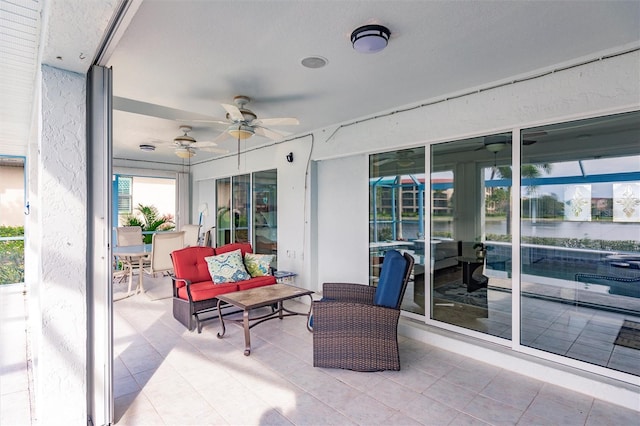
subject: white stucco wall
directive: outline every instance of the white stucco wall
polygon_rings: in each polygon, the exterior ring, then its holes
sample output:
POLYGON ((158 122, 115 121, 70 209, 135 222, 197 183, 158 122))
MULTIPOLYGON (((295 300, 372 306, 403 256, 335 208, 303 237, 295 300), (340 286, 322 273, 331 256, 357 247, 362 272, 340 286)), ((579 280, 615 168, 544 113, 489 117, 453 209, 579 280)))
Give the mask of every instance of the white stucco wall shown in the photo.
MULTIPOLYGON (((362 251, 366 257, 368 242, 368 190, 366 184, 368 173, 366 154, 511 130, 517 127, 526 127, 631 110, 640 108, 640 55, 638 51, 547 74, 541 77, 488 90, 477 90, 472 94, 447 100, 424 100, 425 106, 340 128, 320 129, 314 133, 311 161, 317 161, 317 182, 307 181, 306 155, 311 138, 307 137, 242 154, 240 169, 234 156, 191 167, 196 185, 198 181, 278 167, 279 198, 278 203, 279 221, 278 236, 280 269, 293 269, 302 276, 301 284, 317 290, 322 280, 332 280, 339 276, 366 279, 367 270, 362 270, 367 261, 356 261, 362 251), (302 263, 286 256, 288 250, 299 250, 300 246, 320 254, 302 263), (310 200, 310 187, 317 188, 317 211, 310 212, 308 207, 300 209, 300 200, 310 200), (293 150, 296 159, 292 166, 285 162, 284 155, 293 150), (339 253, 349 253, 351 262, 346 262, 339 253), (344 212, 341 221, 337 221, 339 210, 344 212), (339 250, 331 249, 339 241, 339 250)), ((212 188, 212 180, 206 184, 212 188)))
POLYGON ((39 271, 40 283, 35 295, 39 301, 41 320, 35 334, 38 339, 37 350, 36 402, 37 417, 43 424, 78 425, 87 423, 86 397, 87 391, 87 320, 86 303, 87 237, 86 118, 85 76, 46 66, 42 66, 41 134, 38 157, 31 160, 37 162, 39 180, 37 205, 40 234, 36 237, 39 241, 39 271))

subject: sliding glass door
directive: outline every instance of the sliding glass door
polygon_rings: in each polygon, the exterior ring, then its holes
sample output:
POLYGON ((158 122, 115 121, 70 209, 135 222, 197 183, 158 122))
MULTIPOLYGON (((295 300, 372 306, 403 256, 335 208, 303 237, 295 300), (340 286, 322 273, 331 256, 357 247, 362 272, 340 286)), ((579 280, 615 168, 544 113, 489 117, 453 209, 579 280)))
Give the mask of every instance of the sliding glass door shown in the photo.
POLYGON ((521 345, 635 375, 640 374, 640 247, 640 115, 637 112, 527 129, 521 142, 522 161, 521 208, 521 345))
POLYGON ((425 314, 425 262, 424 255, 425 233, 424 229, 425 185, 425 147, 417 148, 371 155, 369 159, 369 170, 370 211, 369 222, 370 232, 369 255, 370 262, 369 267, 370 285, 377 285, 385 253, 393 249, 410 253, 415 259, 414 269, 402 303, 403 310, 421 315, 425 314))
POLYGON ((507 339, 511 339, 511 232, 510 228, 511 158, 511 134, 499 134, 477 138, 444 143, 431 146, 431 201, 430 264, 432 273, 430 282, 432 319, 476 331, 507 339))
POLYGON ((277 170, 273 169, 254 173, 216 179, 216 220, 217 238, 216 245, 219 246, 233 242, 251 242, 255 253, 277 254, 277 170))

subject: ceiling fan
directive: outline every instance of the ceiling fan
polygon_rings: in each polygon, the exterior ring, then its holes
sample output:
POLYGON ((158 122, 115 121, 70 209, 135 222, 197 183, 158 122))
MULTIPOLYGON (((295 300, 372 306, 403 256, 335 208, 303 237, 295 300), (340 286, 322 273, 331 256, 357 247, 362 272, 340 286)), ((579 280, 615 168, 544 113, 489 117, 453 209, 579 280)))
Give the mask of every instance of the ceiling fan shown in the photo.
POLYGON ((192 126, 180 125, 180 130, 183 134, 179 136, 175 137, 171 145, 173 147, 175 155, 181 158, 190 158, 196 155, 197 151, 200 150, 223 154, 228 152, 227 150, 216 148, 217 143, 213 142, 197 142, 196 139, 188 134, 192 130, 192 126))
POLYGON ((231 137, 238 140, 248 139, 255 134, 266 137, 273 140, 278 140, 290 134, 286 132, 278 131, 269 128, 272 126, 282 126, 299 125, 299 120, 295 118, 260 118, 252 111, 245 106, 251 101, 247 96, 240 95, 233 98, 235 105, 225 104, 220 104, 227 112, 225 120, 197 120, 202 122, 223 125, 226 130, 212 142, 219 142, 227 138, 231 137))
POLYGON ((407 167, 415 164, 415 152, 411 149, 406 149, 408 150, 403 150, 392 153, 389 157, 380 160, 373 163, 375 167, 383 165, 387 163, 394 162, 399 166, 403 167, 407 167))
MULTIPOLYGON (((493 136, 488 136, 483 138, 483 146, 476 149, 476 152, 480 150, 485 149, 495 154, 505 148, 507 145, 512 143, 511 137, 504 135, 497 135, 493 136)), ((535 144, 537 141, 537 139, 530 139, 544 136, 548 133, 542 131, 540 132, 530 133, 521 135, 523 136, 522 145, 527 146, 535 144)))

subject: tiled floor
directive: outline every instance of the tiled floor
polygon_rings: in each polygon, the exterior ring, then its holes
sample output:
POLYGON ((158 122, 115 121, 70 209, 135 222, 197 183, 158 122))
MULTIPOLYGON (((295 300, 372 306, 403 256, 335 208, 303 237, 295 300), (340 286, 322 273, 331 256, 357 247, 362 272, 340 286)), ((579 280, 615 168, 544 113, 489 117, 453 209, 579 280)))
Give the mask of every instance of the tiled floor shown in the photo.
POLYGON ((0 425, 31 425, 30 389, 29 384, 27 345, 27 323, 26 314, 27 310, 25 306, 26 297, 23 293, 24 285, 20 284, 13 284, 9 285, 0 285, 0 425))
MULTIPOLYGON (((639 413, 516 374, 409 339, 401 338, 402 371, 396 372, 362 373, 312 367, 312 335, 306 331, 303 316, 265 322, 252 330, 252 353, 249 358, 242 355, 243 337, 241 328, 231 324, 224 339, 216 339, 217 320, 206 324, 202 334, 188 332, 171 316, 171 299, 151 301, 146 295, 138 295, 114 303, 114 334, 115 420, 118 425, 255 424, 326 424, 465 425, 469 424, 522 425, 624 425, 637 423, 639 413)), ((26 351, 2 351, 0 367, 0 425, 30 425, 30 415, 26 351)), ((1 324, 0 347, 23 347, 25 343, 25 322, 22 286, 0 286, 1 324)), ((305 310, 305 306, 292 302, 290 306, 305 310)))
MULTIPOLYGON (((115 303, 115 417, 118 425, 161 424, 387 424, 418 425, 501 424, 623 425, 636 423, 639 413, 522 376, 409 339, 401 338, 402 371, 396 372, 364 373, 312 367, 312 335, 306 331, 303 316, 269 321, 251 330, 253 352, 249 358, 242 355, 243 335, 240 327, 231 324, 224 339, 217 339, 218 321, 208 323, 201 334, 187 332, 172 316, 170 299, 150 302, 143 294, 115 303)), ((292 302, 291 306, 303 310, 306 306, 292 302)))

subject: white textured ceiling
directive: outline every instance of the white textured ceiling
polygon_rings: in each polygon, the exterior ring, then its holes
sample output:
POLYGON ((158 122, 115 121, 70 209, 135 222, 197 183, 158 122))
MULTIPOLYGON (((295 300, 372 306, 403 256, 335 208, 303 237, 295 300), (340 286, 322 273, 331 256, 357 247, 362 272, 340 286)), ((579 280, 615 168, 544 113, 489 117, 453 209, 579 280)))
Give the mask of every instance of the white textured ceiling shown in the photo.
MULTIPOLYGON (((170 141, 179 134, 179 124, 194 124, 193 136, 200 141, 213 140, 221 130, 189 121, 205 117, 223 118, 225 113, 219 103, 231 103, 234 95, 247 95, 254 100, 248 106, 262 118, 295 116, 301 121, 298 127, 280 128, 299 134, 399 107, 502 81, 640 45, 640 1, 231 1, 145 0, 127 16, 127 28, 112 49, 107 65, 113 67, 115 104, 114 123, 114 157, 180 164, 171 149, 170 141), (353 51, 348 37, 355 27, 371 23, 383 24, 393 32, 387 50, 369 56, 353 51), (328 65, 320 69, 305 69, 299 62, 311 54, 328 58, 328 65), (157 144, 159 149, 149 154, 137 149, 144 142, 157 144)), ((66 62, 90 49, 107 24, 110 9, 115 9, 115 1, 56 0, 51 3, 61 8, 43 38, 48 43, 44 58, 55 63, 58 55, 66 62)), ((246 144, 266 144, 270 140, 254 136, 246 144)), ((234 151, 236 144, 228 139, 221 147, 234 151)), ((215 154, 200 152, 194 162, 215 154)), ((0 147, 7 143, 2 127, 0 147)), ((6 88, 1 86, 3 103, 6 88)))
POLYGON ((38 52, 41 22, 40 17, 41 2, 31 0, 27 1, 10 1, 0 0, 0 154, 25 156, 32 114, 35 89, 34 85, 38 61, 38 52))
POLYGON ((0 155, 26 156, 29 137, 37 123, 34 113, 35 100, 37 93, 38 70, 41 63, 83 74, 86 73, 91 64, 101 40, 120 0, 0 0, 0 155))

